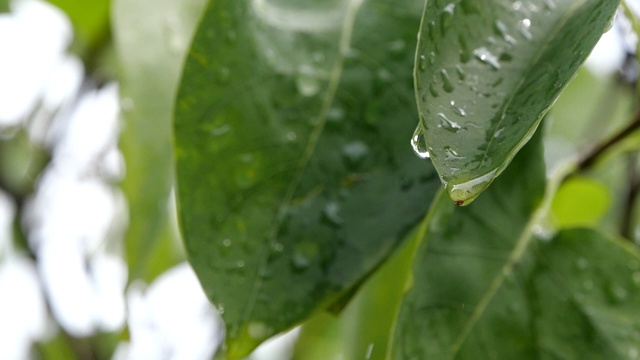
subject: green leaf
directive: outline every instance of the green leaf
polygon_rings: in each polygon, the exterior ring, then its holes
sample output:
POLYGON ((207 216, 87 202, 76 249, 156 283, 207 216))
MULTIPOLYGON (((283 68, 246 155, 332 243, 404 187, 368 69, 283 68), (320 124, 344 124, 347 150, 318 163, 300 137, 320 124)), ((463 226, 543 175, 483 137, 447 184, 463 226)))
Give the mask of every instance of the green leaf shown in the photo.
POLYGON ((93 0, 89 6, 85 0, 47 0, 62 10, 67 14, 74 27, 75 45, 83 53, 99 48, 109 41, 110 34, 109 19, 111 4, 111 0, 93 0))
POLYGON ((435 172, 412 153, 408 143, 417 114, 412 83, 413 44, 419 24, 421 0, 385 1, 334 1, 321 4, 291 1, 251 1, 223 0, 210 2, 196 35, 185 66, 176 106, 175 135, 180 219, 188 256, 209 298, 224 312, 230 357, 241 357, 271 335, 291 327, 315 313, 340 301, 384 261, 422 218, 440 184, 435 172))
POLYGON ((582 226, 597 226, 599 222, 609 208, 611 201, 611 194, 609 189, 601 183, 585 177, 571 177, 564 182, 556 193, 551 206, 551 215, 554 225, 559 228, 564 228, 582 226))
POLYGON ((498 0, 483 2, 482 6, 472 0, 463 0, 458 2, 428 1, 423 16, 416 59, 415 79, 421 119, 413 139, 415 147, 424 155, 428 153, 452 199, 459 204, 467 204, 480 194, 504 170, 516 153, 528 140, 542 118, 566 84, 574 75, 610 22, 620 1, 584 0, 540 0, 525 2, 498 0))
POLYGON ((640 258, 634 248, 592 230, 581 229, 565 230, 550 238, 540 226, 556 185, 550 184, 543 202, 539 203, 544 181, 538 137, 526 146, 492 188, 468 208, 457 208, 445 201, 436 205, 426 237, 416 256, 414 267, 415 284, 405 298, 397 327, 394 359, 468 359, 485 358, 508 359, 619 359, 636 357, 640 348, 640 316, 636 310, 640 299, 640 258))
POLYGON ((172 233, 167 218, 170 190, 173 172, 171 138, 172 105, 179 79, 180 70, 189 42, 196 27, 198 18, 205 4, 203 0, 176 1, 168 0, 114 0, 114 14, 113 23, 115 44, 119 58, 121 103, 124 120, 120 145, 127 162, 127 175, 122 186, 129 204, 130 219, 126 240, 130 279, 143 278, 149 282, 160 271, 167 268, 177 261, 176 256, 165 250, 171 248, 172 233))

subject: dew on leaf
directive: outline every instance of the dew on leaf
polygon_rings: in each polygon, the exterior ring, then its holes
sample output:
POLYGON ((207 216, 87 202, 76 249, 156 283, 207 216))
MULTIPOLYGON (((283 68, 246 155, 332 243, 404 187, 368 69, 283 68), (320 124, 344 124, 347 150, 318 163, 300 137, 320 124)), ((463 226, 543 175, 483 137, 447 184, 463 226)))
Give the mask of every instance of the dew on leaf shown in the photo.
POLYGON ((427 67, 427 60, 425 56, 426 55, 420 55, 419 60, 419 67, 420 71, 426 71, 427 67))
POLYGON ((450 183, 447 189, 450 197, 455 203, 462 201, 467 205, 477 197, 480 193, 486 189, 493 180, 497 171, 497 168, 487 173, 474 179, 469 180, 461 183, 450 183))
POLYGON ((534 38, 533 37, 530 31, 531 24, 531 20, 529 19, 524 19, 518 22, 518 29, 521 35, 527 40, 531 40, 534 38))
POLYGON ((369 151, 369 147, 364 142, 360 141, 356 141, 345 144, 342 149, 342 154, 347 163, 352 166, 361 163, 364 158, 368 155, 369 151))
POLYGON ((437 116, 440 122, 440 127, 454 133, 458 132, 462 127, 456 122, 451 120, 448 118, 442 113, 438 113, 437 116))
POLYGON ((451 93, 454 89, 454 87, 451 81, 448 73, 445 69, 441 69, 440 71, 440 75, 443 82, 443 90, 448 93, 451 93))
POLYGON ((422 124, 418 124, 411 139, 411 145, 413 150, 417 156, 423 159, 429 158, 430 156, 426 142, 425 138, 422 124))
POLYGON ((319 92, 320 88, 320 82, 317 75, 316 70, 312 67, 308 65, 302 65, 299 70, 295 81, 297 89, 302 96, 309 97, 315 95, 319 92))
POLYGON ((497 57, 493 54, 485 47, 481 47, 474 50, 473 54, 476 58, 482 62, 487 64, 495 70, 500 70, 501 66, 497 57))
POLYGON ((327 223, 334 226, 338 226, 342 225, 343 221, 340 213, 341 209, 339 204, 335 202, 328 202, 325 206, 322 213, 322 219, 327 223))

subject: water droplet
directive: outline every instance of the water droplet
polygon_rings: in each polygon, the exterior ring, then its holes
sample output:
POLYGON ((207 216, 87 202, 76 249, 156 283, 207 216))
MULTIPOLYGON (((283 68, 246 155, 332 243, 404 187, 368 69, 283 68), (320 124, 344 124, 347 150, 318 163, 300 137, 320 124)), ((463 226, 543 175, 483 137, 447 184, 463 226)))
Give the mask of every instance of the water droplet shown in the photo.
POLYGON ((222 245, 225 247, 230 247, 232 243, 232 241, 231 240, 227 238, 222 241, 222 245))
POLYGON ((444 148, 445 156, 445 160, 449 161, 454 160, 461 160, 467 158, 459 155, 455 150, 448 146, 445 146, 444 148))
POLYGON ((460 65, 456 65, 456 71, 460 80, 465 80, 466 76, 466 75, 463 69, 460 65))
POLYGON ((278 242, 272 242, 270 245, 271 250, 275 252, 282 252, 284 248, 283 244, 278 242))
POLYGON ((632 276, 632 279, 635 284, 635 285, 640 286, 640 272, 634 272, 632 276))
POLYGON ((443 128, 449 131, 454 133, 458 132, 461 128, 461 126, 456 122, 449 119, 442 113, 438 113, 437 116, 440 122, 439 127, 443 128))
POLYGON ((317 244, 313 242, 306 241, 296 244, 291 259, 291 266, 294 271, 301 271, 306 269, 312 264, 312 260, 317 257, 319 252, 319 248, 317 244))
POLYGON ((461 117, 465 117, 466 115, 466 111, 460 107, 456 106, 454 101, 451 101, 451 107, 454 113, 459 116, 461 117))
POLYGON ((518 29, 521 35, 527 40, 531 40, 534 38, 533 37, 530 31, 531 24, 531 20, 529 19, 524 19, 518 22, 518 29))
POLYGON ((482 62, 487 64, 491 66, 494 70, 499 70, 501 67, 497 57, 491 53, 488 49, 484 47, 481 47, 474 50, 473 53, 476 58, 482 62))
POLYGON ((229 124, 224 124, 220 126, 214 128, 210 131, 211 135, 216 136, 220 136, 225 134, 228 133, 231 128, 229 124))
POLYGON ((326 117, 327 121, 332 122, 337 122, 343 119, 345 114, 344 110, 341 108, 333 107, 328 110, 326 117))
POLYGON ((296 140, 297 138, 297 136, 295 132, 291 131, 286 134, 286 140, 291 142, 296 140))
POLYGON ((459 49, 460 61, 463 63, 467 63, 471 58, 471 53, 466 38, 462 35, 461 34, 458 38, 460 46, 459 49))
POLYGON ((419 157, 423 159, 429 158, 430 156, 424 135, 423 127, 420 123, 416 128, 414 133, 411 139, 411 145, 415 154, 419 157))
POLYGON ((430 93, 434 98, 439 96, 439 94, 436 88, 436 86, 434 82, 432 82, 429 86, 429 91, 430 93))
POLYGON ((453 20, 455 9, 455 3, 449 3, 443 10, 443 12, 441 16, 441 28, 443 35, 445 34, 447 30, 450 26, 453 20))
POLYGON ((638 349, 634 347, 633 347, 629 349, 628 354, 630 359, 636 359, 639 357, 640 353, 638 349))
POLYGON ((315 64, 322 64, 326 61, 324 53, 319 51, 317 51, 312 54, 312 59, 315 64))
POLYGON ((261 322, 250 322, 247 327, 247 334, 252 338, 259 341, 264 339, 271 335, 271 331, 267 325, 261 322))
POLYGON ((230 76, 230 72, 229 68, 225 67, 220 67, 217 72, 217 79, 220 84, 227 84, 229 81, 230 76))
POLYGON ((369 152, 369 148, 364 142, 360 141, 355 141, 346 144, 342 150, 342 154, 345 159, 349 165, 356 165, 360 163, 367 156, 369 152))
POLYGON ((454 87, 451 81, 447 71, 445 69, 441 69, 440 71, 440 75, 443 82, 443 89, 445 92, 450 93, 454 90, 454 87))
POLYGON ((236 261, 236 264, 235 264, 238 269, 244 268, 245 264, 246 263, 242 260, 240 260, 236 261))
POLYGON ((517 42, 514 37, 513 37, 508 33, 508 29, 506 25, 501 21, 497 20, 494 25, 494 31, 495 31, 497 35, 501 36, 506 42, 514 46, 517 42))
POLYGON ((425 56, 426 55, 420 55, 419 58, 419 67, 420 71, 426 71, 427 67, 427 60, 425 56))
POLYGON ((340 214, 341 210, 339 204, 335 202, 328 202, 325 206, 322 213, 322 219, 329 224, 335 226, 339 226, 343 224, 343 220, 340 214))
POLYGON ((493 180, 498 169, 495 169, 483 175, 465 182, 455 184, 450 184, 448 190, 450 198, 455 202, 461 201, 465 204, 468 204, 476 198, 480 193, 486 189, 493 180))
POLYGON ((576 260, 576 267, 577 269, 582 271, 586 270, 589 266, 589 262, 586 258, 582 258, 582 257, 576 260))
POLYGON ((314 68, 308 65, 302 65, 299 70, 298 74, 296 78, 296 86, 299 92, 304 96, 309 97, 315 95, 319 92, 320 88, 320 82, 318 78, 317 74, 314 68))
POLYGON ((622 302, 627 299, 628 294, 627 290, 618 284, 612 283, 614 284, 610 284, 607 288, 607 294, 609 295, 609 299, 611 303, 618 303, 622 302))
POLYGON ((219 314, 222 315, 224 314, 225 310, 225 305, 223 303, 219 303, 216 307, 219 314))
POLYGON ((435 53, 433 52, 429 52, 428 57, 429 64, 433 65, 435 62, 435 53))
POLYGON ((501 136, 505 129, 505 127, 502 127, 497 130, 496 131, 494 134, 494 138, 499 138, 501 136))
POLYGON ((236 43, 237 41, 237 35, 235 31, 231 30, 229 30, 226 35, 226 37, 227 43, 231 45, 236 43))

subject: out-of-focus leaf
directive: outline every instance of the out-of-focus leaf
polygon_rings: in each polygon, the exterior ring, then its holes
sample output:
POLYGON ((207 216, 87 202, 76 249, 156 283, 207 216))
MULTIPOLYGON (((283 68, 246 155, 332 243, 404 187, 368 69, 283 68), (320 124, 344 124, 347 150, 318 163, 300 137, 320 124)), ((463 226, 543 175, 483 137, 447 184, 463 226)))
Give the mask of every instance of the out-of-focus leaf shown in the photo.
POLYGON ((271 335, 284 330, 339 300, 382 263, 421 219, 439 185, 435 172, 413 155, 407 141, 417 116, 411 78, 412 56, 422 0, 331 1, 323 4, 291 1, 247 1, 225 0, 211 2, 197 33, 187 61, 177 101, 175 127, 179 206, 181 223, 189 257, 209 298, 222 310, 226 322, 230 357, 242 356, 271 335))
POLYGON ((471 0, 456 1, 428 1, 424 11, 415 66, 416 86, 421 119, 413 139, 414 146, 424 157, 428 153, 452 199, 459 204, 467 204, 482 192, 506 167, 516 153, 527 141, 548 109, 595 45, 616 11, 619 1, 585 0, 539 0, 524 2, 496 0, 481 3, 471 0))
POLYGON ((9 0, 0 0, 0 13, 4 13, 9 12, 10 8, 9 7, 9 0))
POLYGON ((638 356, 640 340, 640 316, 636 310, 640 299, 640 259, 635 249, 592 230, 581 229, 565 230, 551 238, 538 226, 545 209, 538 204, 545 180, 539 150, 531 142, 515 159, 511 166, 481 198, 467 208, 455 208, 449 203, 443 202, 434 207, 433 219, 414 265, 414 286, 404 300, 396 335, 395 359, 467 359, 486 358, 509 359, 562 359, 577 358, 600 359, 626 359, 638 356))
POLYGON ((110 24, 109 24, 111 0, 93 0, 89 3, 84 0, 47 0, 52 4, 64 11, 70 19, 74 27, 75 43, 81 53, 94 50, 103 46, 109 41, 110 35, 110 24))
POLYGON ((585 177, 571 177, 562 184, 555 195, 551 207, 551 214, 554 226, 560 228, 564 228, 580 226, 596 226, 609 207, 611 200, 611 195, 608 188, 604 185, 600 183, 585 177))
POLYGON ((127 172, 123 187, 129 203, 130 220, 126 240, 130 279, 141 277, 150 281, 157 272, 148 266, 161 270, 165 269, 178 260, 175 255, 163 250, 171 248, 172 234, 167 219, 170 188, 172 184, 172 155, 171 134, 172 106, 179 77, 181 65, 199 16, 205 4, 204 0, 173 1, 169 0, 115 0, 113 22, 115 43, 119 58, 122 113, 124 118, 121 146, 126 160, 127 172))

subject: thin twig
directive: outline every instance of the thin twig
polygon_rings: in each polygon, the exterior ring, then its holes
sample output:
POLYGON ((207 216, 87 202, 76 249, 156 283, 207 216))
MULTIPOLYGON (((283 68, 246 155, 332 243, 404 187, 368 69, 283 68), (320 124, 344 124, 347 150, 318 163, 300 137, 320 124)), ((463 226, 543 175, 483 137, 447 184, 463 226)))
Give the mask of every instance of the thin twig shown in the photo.
POLYGON ((605 152, 625 138, 640 128, 640 111, 635 114, 635 115, 632 121, 625 127, 608 140, 600 144, 586 154, 578 163, 578 170, 582 171, 587 169, 593 165, 605 152))

